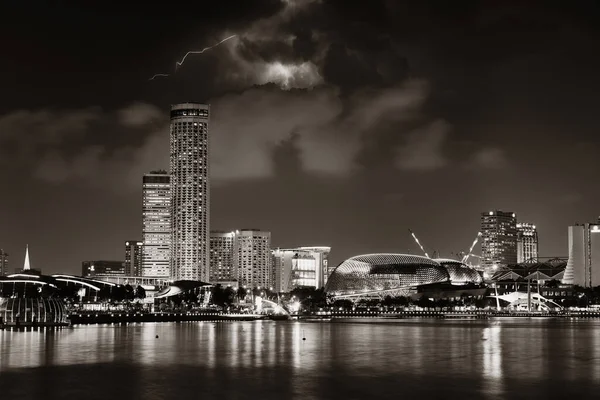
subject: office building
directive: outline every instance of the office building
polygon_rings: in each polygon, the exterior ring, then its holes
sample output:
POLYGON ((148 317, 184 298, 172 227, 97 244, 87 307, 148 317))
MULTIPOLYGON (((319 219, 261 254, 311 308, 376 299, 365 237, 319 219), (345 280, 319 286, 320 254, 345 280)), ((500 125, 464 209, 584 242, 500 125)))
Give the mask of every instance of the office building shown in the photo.
POLYGON ((210 270, 209 283, 215 283, 230 282, 235 280, 233 261, 233 251, 235 239, 235 232, 215 231, 210 231, 210 270))
POLYGON ((515 213, 496 210, 482 213, 481 216, 481 230, 482 236, 481 240, 482 262, 482 266, 489 275, 493 274, 493 270, 500 266, 517 263, 517 236, 516 217, 515 213))
POLYGON ((568 229, 568 244, 569 256, 562 283, 576 285, 588 288, 595 287, 600 285, 600 223, 587 223, 585 224, 570 226, 568 229))
POLYGON ((8 253, 7 253, 2 249, 0 249, 0 276, 7 275, 8 273, 8 253))
POLYGON ((171 106, 170 149, 171 205, 171 250, 170 277, 175 280, 198 280, 206 282, 209 280, 209 217, 210 213, 209 170, 209 106, 196 103, 184 103, 171 106))
POLYGON ((250 288, 261 287, 265 287, 269 288, 273 287, 274 278, 270 245, 271 237, 270 232, 262 231, 255 229, 243 229, 236 232, 234 243, 233 258, 234 272, 235 276, 238 281, 240 286, 246 286, 250 288))
POLYGON ((330 249, 329 247, 301 247, 289 249, 277 249, 272 251, 272 262, 274 274, 274 287, 277 292, 288 292, 296 288, 303 287, 321 288, 325 286, 327 271, 327 260, 330 249))
MULTIPOLYGON (((317 272, 318 270, 316 285, 317 288, 325 287, 328 277, 330 274, 330 269, 328 260, 331 247, 325 246, 309 246, 307 247, 300 247, 299 249, 312 252, 315 259, 317 263, 317 272)), ((331 268, 331 272, 332 272, 334 268, 331 268)))
POLYGON ((134 240, 130 240, 125 242, 125 272, 127 276, 142 276, 142 256, 143 242, 134 240))
POLYGON ((170 269, 171 213, 170 176, 164 171, 154 171, 143 175, 142 200, 142 240, 143 244, 142 249, 142 276, 147 277, 153 277, 168 278, 170 275, 170 269))
POLYGON ((121 261, 113 261, 100 260, 96 261, 82 261, 82 277, 86 277, 90 278, 95 277, 113 277, 126 276, 125 262, 121 261))
POLYGON ((538 255, 538 235, 536 226, 530 223, 517 223, 517 262, 522 263, 528 260, 535 260, 537 263, 538 255))

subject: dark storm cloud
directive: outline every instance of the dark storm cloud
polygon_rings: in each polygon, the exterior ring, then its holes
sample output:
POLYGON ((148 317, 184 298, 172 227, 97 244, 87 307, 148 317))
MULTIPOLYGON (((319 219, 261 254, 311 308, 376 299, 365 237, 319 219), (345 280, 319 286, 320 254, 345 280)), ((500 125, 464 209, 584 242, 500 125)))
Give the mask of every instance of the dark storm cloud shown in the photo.
POLYGON ((168 104, 191 100, 211 102, 211 123, 214 211, 211 222, 226 229, 243 223, 273 230, 274 242, 296 244, 315 239, 334 245, 333 263, 361 251, 393 251, 413 245, 397 231, 411 225, 431 245, 454 251, 470 244, 478 227, 478 212, 490 208, 512 208, 521 217, 544 227, 542 253, 564 255, 566 224, 598 214, 592 199, 600 195, 592 182, 598 169, 597 94, 600 90, 597 22, 600 18, 598 2, 362 1, 246 1, 176 3, 167 7, 114 6, 110 5, 66 7, 14 3, 19 12, 0 12, 0 40, 4 56, 0 68, 4 96, 0 99, 0 172, 12 189, 3 194, 0 219, 8 226, 28 228, 0 240, 2 247, 21 248, 26 241, 47 247, 37 259, 46 259, 56 272, 93 255, 82 244, 79 232, 87 231, 103 257, 122 258, 120 235, 139 235, 140 174, 168 165, 168 104), (173 72, 175 63, 188 51, 205 48, 234 33, 239 36, 202 55, 190 56, 176 74, 163 80, 146 81, 154 72, 173 72), (256 193, 247 210, 233 201, 243 191, 256 193), (458 190, 462 195, 439 198, 430 195, 432 188, 458 190), (56 226, 64 224, 65 238, 56 234, 56 226), (73 251, 60 253, 65 241, 73 251), (315 220, 327 228, 315 231, 315 220), (439 227, 465 227, 450 232, 439 227), (62 217, 67 208, 72 218, 62 217))
MULTIPOLYGON (((408 58, 402 51, 402 34, 417 29, 414 22, 402 28, 393 25, 389 14, 400 12, 394 3, 374 1, 367 6, 357 7, 346 2, 307 1, 271 3, 260 17, 239 23, 237 37, 213 51, 220 56, 219 80, 235 81, 242 89, 241 93, 212 97, 214 143, 212 172, 217 181, 268 177, 274 174, 274 148, 294 137, 302 169, 306 172, 345 176, 358 168, 357 161, 367 142, 376 143, 384 132, 394 131, 384 144, 392 149, 391 162, 398 169, 410 171, 435 170, 449 165, 453 160, 445 155, 453 142, 452 123, 426 111, 427 101, 433 90, 422 80, 403 84, 411 74, 408 58), (285 91, 251 87, 274 83, 285 91), (316 88, 308 91, 286 91, 294 88, 316 88)), ((121 170, 120 178, 129 185, 137 186, 137 177, 146 170, 166 166, 165 137, 167 122, 161 109, 148 103, 135 103, 114 112, 77 110, 69 113, 23 112, 4 116, 5 132, 33 131, 27 126, 43 116, 50 121, 40 130, 44 133, 34 143, 40 142, 39 161, 33 176, 54 183, 75 179, 89 178, 95 174, 105 175, 106 179, 89 179, 101 183, 121 170), (120 132, 126 137, 134 131, 143 138, 132 144, 126 140, 116 145, 96 139, 90 144, 83 143, 70 154, 59 146, 45 146, 44 137, 51 137, 56 130, 65 138, 75 135, 99 138, 107 131, 120 132), (92 120, 111 121, 101 129, 91 125, 92 120), (22 113, 35 115, 29 119, 22 113)), ((494 146, 486 143, 472 150, 472 165, 499 169, 506 165, 505 155, 494 146)), ((498 21, 472 12, 474 23, 488 25, 498 21)), ((415 19, 419 19, 422 10, 417 7, 415 19)))
POLYGON ((26 111, 22 110, 0 116, 0 149, 2 163, 6 165, 4 172, 10 174, 29 170, 33 177, 54 184, 76 181, 96 187, 108 186, 120 190, 132 190, 134 183, 138 184, 140 175, 159 164, 163 168, 164 152, 159 148, 168 148, 167 119, 162 111, 154 106, 142 103, 137 103, 114 112, 105 112, 99 107, 77 110, 58 111, 54 110, 26 111), (125 141, 126 145, 116 146, 110 144, 107 133, 129 135, 131 139, 142 136, 138 144, 133 140, 125 141))
MULTIPOLYGON (((357 93, 349 98, 341 97, 338 90, 330 85, 308 91, 300 90, 283 91, 271 86, 251 89, 239 94, 230 94, 213 100, 211 123, 212 176, 216 184, 235 180, 267 178, 275 175, 274 151, 279 146, 293 138, 302 170, 308 173, 330 176, 345 177, 358 168, 356 160, 366 138, 376 135, 380 126, 413 119, 427 95, 427 87, 421 82, 415 81, 393 88, 357 93)), ((27 158, 26 165, 31 165, 33 177, 54 184, 78 182, 96 187, 109 186, 121 191, 138 190, 140 176, 149 170, 168 167, 168 121, 164 112, 155 106, 137 101, 130 106, 111 112, 104 112, 97 108, 91 110, 71 110, 67 113, 43 111, 36 112, 22 111, 0 117, 0 129, 11 134, 7 138, 20 137, 19 146, 30 146, 37 155, 33 163, 27 158), (106 132, 117 133, 130 139, 116 146, 103 139, 106 132), (82 141, 77 145, 72 141, 74 137, 95 137, 93 145, 82 141), (39 130, 42 134, 27 138, 22 133, 39 130), (73 150, 66 151, 62 142, 70 139, 73 150), (103 119, 104 123, 101 127, 91 122, 103 119), (39 126, 31 126, 35 123, 44 123, 39 126)), ((439 126, 435 123, 420 130, 421 137, 413 138, 407 146, 411 158, 417 155, 427 168, 442 166, 435 160, 438 143, 431 143, 431 135, 438 135, 439 126)), ((23 161, 13 160, 10 154, 5 154, 3 158, 9 168, 24 168, 23 161)))

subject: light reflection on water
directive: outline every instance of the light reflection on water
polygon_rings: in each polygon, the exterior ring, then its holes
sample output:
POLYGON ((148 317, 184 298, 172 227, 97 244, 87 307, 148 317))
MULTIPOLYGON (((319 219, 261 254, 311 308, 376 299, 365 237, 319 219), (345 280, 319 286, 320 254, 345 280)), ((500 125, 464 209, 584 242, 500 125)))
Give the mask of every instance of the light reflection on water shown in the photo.
POLYGON ((168 324, 136 324, 125 326, 83 326, 51 332, 16 332, 0 331, 0 398, 69 398, 83 394, 88 398, 124 397, 150 399, 187 397, 191 394, 208 393, 208 398, 364 398, 368 397, 397 398, 398 394, 436 396, 441 393, 446 398, 519 398, 544 394, 548 398, 575 395, 585 397, 600 389, 600 321, 536 320, 515 319, 498 321, 420 321, 316 323, 259 321, 253 322, 211 322, 168 324))

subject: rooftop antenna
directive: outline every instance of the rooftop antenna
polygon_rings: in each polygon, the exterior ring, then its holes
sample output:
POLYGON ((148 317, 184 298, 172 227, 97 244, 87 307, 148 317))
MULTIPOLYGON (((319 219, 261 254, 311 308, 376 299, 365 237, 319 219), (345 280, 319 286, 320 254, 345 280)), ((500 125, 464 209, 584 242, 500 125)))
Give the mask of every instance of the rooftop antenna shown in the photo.
POLYGON ((410 233, 415 241, 427 258, 431 258, 430 257, 423 247, 420 243, 416 236, 412 231, 413 230, 408 229, 410 233))

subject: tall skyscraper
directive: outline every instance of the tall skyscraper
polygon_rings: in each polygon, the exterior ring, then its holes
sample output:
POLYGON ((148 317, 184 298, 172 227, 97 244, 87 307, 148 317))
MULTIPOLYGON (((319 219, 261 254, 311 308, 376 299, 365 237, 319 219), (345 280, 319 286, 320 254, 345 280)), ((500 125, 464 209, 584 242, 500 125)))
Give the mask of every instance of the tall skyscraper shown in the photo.
POLYGON ((586 223, 586 224, 571 226, 568 229, 568 235, 569 257, 562 281, 563 283, 577 285, 588 288, 600 285, 600 223, 586 223))
POLYGON ((235 232, 211 231, 210 234, 210 273, 209 282, 212 283, 235 280, 233 261, 233 251, 235 239, 235 232))
POLYGON ((157 277, 166 278, 170 276, 169 268, 170 258, 171 226, 171 209, 170 176, 164 171, 153 171, 143 176, 142 215, 142 233, 143 237, 142 260, 142 276, 149 277, 157 277))
POLYGON ((300 247, 289 249, 276 249, 272 251, 272 262, 274 273, 274 284, 276 292, 287 292, 299 287, 305 287, 320 288, 324 286, 325 278, 327 267, 327 259, 330 249, 329 247, 300 247))
POLYGON ((2 276, 8 274, 8 253, 7 253, 2 249, 0 249, 0 276, 2 276))
POLYGON ((209 220, 210 210, 209 159, 209 105, 194 103, 184 103, 171 106, 170 154, 171 195, 172 203, 171 235, 171 277, 176 280, 200 280, 205 282, 209 281, 209 220))
POLYGON ((247 286, 251 288, 258 287, 272 287, 274 282, 274 277, 272 267, 272 259, 270 246, 271 236, 271 232, 262 231, 255 229, 244 229, 237 231, 234 243, 233 262, 236 277, 240 286, 247 286))
POLYGON ((481 228, 482 238, 481 242, 482 258, 482 265, 486 271, 490 272, 495 265, 500 265, 515 264, 517 261, 517 236, 516 217, 515 213, 496 210, 482 213, 481 216, 481 228))
POLYGON ((528 223, 517 223, 517 262, 521 263, 531 259, 537 260, 538 256, 538 233, 535 225, 528 223))
POLYGON ((128 276, 142 276, 142 256, 143 242, 135 240, 130 241, 125 241, 125 274, 128 276))

